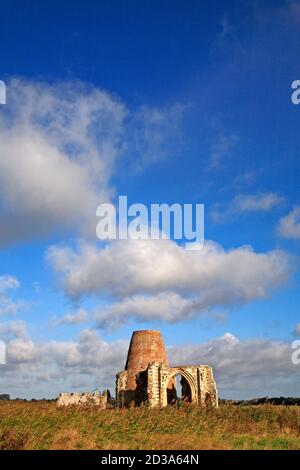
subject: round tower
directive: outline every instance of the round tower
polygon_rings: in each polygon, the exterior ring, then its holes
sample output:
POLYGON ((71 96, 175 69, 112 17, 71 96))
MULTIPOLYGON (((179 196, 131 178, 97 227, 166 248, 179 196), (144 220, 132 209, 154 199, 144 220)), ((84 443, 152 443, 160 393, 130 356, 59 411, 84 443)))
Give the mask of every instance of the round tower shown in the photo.
POLYGON ((153 330, 141 330, 133 332, 129 348, 125 369, 128 373, 127 384, 127 390, 135 390, 137 385, 136 382, 136 374, 147 369, 148 364, 152 362, 160 362, 168 365, 168 359, 164 343, 160 332, 153 330))

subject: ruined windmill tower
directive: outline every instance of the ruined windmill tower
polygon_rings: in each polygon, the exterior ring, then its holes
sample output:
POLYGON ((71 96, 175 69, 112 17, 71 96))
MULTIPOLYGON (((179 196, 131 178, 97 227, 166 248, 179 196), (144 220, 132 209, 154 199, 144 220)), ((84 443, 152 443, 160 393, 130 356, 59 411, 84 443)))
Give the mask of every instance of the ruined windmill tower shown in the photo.
POLYGON ((147 330, 142 330, 133 332, 129 348, 125 369, 117 374, 116 381, 116 397, 117 405, 121 407, 133 405, 140 405, 147 402, 151 407, 165 406, 175 402, 177 398, 175 384, 175 376, 181 375, 182 396, 182 400, 202 406, 209 406, 218 407, 218 402, 217 391, 211 367, 204 365, 170 367, 169 365, 166 351, 162 337, 159 331, 147 330))
POLYGON ((127 388, 131 390, 136 390, 136 376, 138 373, 147 369, 149 363, 156 362, 168 364, 166 349, 160 332, 152 330, 142 330, 133 332, 126 361, 125 369, 127 372, 127 388))

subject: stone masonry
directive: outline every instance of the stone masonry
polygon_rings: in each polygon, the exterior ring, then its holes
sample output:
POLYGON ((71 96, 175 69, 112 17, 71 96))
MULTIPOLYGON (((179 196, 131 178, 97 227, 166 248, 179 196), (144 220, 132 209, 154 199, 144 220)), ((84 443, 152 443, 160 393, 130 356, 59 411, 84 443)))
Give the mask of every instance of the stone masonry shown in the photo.
POLYGON ((70 406, 74 405, 79 406, 96 406, 100 408, 100 409, 104 409, 108 407, 110 402, 110 391, 106 390, 101 393, 98 391, 90 393, 64 393, 64 392, 60 394, 57 400, 57 406, 60 407, 70 406))
POLYGON ((116 379, 116 402, 119 407, 125 407, 133 405, 139 406, 143 403, 147 403, 151 407, 163 407, 177 402, 177 393, 175 383, 175 377, 180 375, 181 379, 180 383, 182 389, 181 396, 181 400, 187 403, 191 403, 203 407, 218 407, 218 398, 216 385, 213 375, 212 368, 206 365, 184 365, 173 367, 169 366, 166 350, 160 332, 147 330, 133 332, 126 363, 125 369, 117 374, 116 379))

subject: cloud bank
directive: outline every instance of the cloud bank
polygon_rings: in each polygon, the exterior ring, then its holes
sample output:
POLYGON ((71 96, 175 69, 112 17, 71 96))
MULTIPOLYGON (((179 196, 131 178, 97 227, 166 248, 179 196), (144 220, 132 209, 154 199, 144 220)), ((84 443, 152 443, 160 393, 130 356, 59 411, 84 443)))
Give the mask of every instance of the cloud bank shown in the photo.
MULTIPOLYGON (((79 391, 109 388, 114 391, 115 373, 124 368, 129 341, 119 340, 105 342, 94 330, 84 330, 74 341, 35 341, 30 338, 24 325, 11 322, 3 326, 7 339, 7 365, 0 365, 1 370, 0 385, 2 391, 17 396, 30 398, 55 397, 62 391, 79 391)), ((214 367, 214 372, 221 397, 234 398, 247 398, 257 396, 271 395, 275 389, 278 394, 285 395, 298 392, 300 386, 298 369, 291 361, 291 346, 285 342, 266 340, 240 340, 229 332, 220 337, 201 344, 187 344, 168 347, 168 354, 171 365, 198 364, 208 364, 214 367)))
POLYGON ((48 250, 47 259, 60 281, 67 296, 76 301, 88 295, 106 295, 110 300, 110 306, 95 313, 99 327, 126 321, 130 317, 141 321, 157 319, 171 323, 182 320, 217 307, 229 308, 247 303, 253 300, 265 298, 272 290, 279 287, 287 280, 291 270, 289 255, 281 251, 272 251, 265 253, 256 253, 251 248, 246 246, 226 251, 218 244, 208 241, 201 250, 190 252, 170 240, 128 240, 113 242, 101 247, 81 242, 76 249, 65 246, 53 246, 48 250))

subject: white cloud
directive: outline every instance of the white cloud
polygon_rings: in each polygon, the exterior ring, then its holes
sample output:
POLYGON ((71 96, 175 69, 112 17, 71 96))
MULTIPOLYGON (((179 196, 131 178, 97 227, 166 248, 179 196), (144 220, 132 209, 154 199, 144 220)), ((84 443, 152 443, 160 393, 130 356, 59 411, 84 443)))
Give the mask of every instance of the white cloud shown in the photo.
POLYGON ((275 193, 261 193, 256 195, 239 195, 235 197, 234 202, 235 207, 237 211, 242 212, 262 211, 263 212, 271 210, 283 201, 283 198, 275 193))
POLYGON ((203 363, 213 366, 221 397, 234 398, 248 398, 260 396, 296 396, 300 385, 298 370, 291 360, 292 349, 289 343, 278 341, 256 339, 246 340, 240 340, 228 332, 222 337, 202 344, 186 345, 170 348, 169 357, 172 363, 189 364, 203 363))
POLYGON ((7 83, 8 95, 7 104, 0 114, 0 222, 1 228, 0 245, 5 245, 21 240, 36 238, 58 232, 75 229, 85 235, 95 233, 95 209, 101 201, 109 202, 114 192, 110 181, 121 159, 127 162, 134 158, 132 164, 141 169, 147 164, 161 159, 170 154, 174 137, 179 131, 179 126, 182 109, 179 105, 161 110, 143 106, 131 111, 123 102, 114 96, 93 86, 79 82, 61 82, 53 84, 15 79, 7 83))
POLYGON ((97 325, 102 328, 117 327, 131 319, 139 321, 164 321, 169 323, 173 323, 186 319, 194 313, 197 308, 196 302, 192 300, 184 298, 173 292, 161 293, 155 296, 138 295, 123 299, 119 302, 114 303, 102 309, 96 309, 94 316, 97 325))
MULTIPOLYGON (((17 335, 7 341, 7 364, 1 366, 0 388, 13 396, 26 397, 47 397, 54 398, 62 391, 103 389, 109 386, 112 392, 116 373, 124 368, 128 341, 116 340, 109 343, 104 341, 93 330, 84 330, 76 341, 33 341, 24 330, 24 335, 17 335)), ((13 330, 12 325, 7 325, 7 329, 13 330)))
MULTIPOLYGON (((129 240, 113 242, 101 248, 84 243, 79 244, 77 250, 64 246, 53 246, 48 250, 47 257, 48 261, 60 277, 67 295, 75 300, 90 294, 100 295, 104 294, 117 301, 102 312, 104 316, 103 322, 107 324, 111 315, 112 322, 122 321, 122 316, 144 319, 154 318, 172 322, 206 311, 217 306, 227 308, 266 297, 272 289, 279 288, 287 279, 290 272, 290 263, 288 255, 281 251, 272 251, 265 253, 255 253, 251 248, 246 246, 226 251, 216 243, 206 242, 202 250, 190 252, 169 240, 129 240)), ((101 324, 101 315, 98 311, 97 318, 101 324)))
POLYGON ((0 197, 1 205, 0 218, 1 230, 0 243, 5 244, 21 239, 35 237, 71 227, 79 223, 85 228, 94 216, 95 208, 99 202, 110 197, 108 183, 116 156, 117 148, 126 111, 124 105, 106 93, 83 84, 70 82, 53 85, 42 83, 32 83, 22 80, 12 80, 8 85, 8 102, 0 118, 0 197))
POLYGON ((285 216, 280 219, 277 229, 277 232, 281 237, 289 239, 300 239, 300 206, 296 206, 294 209, 285 216))
POLYGON ((7 346, 7 355, 11 364, 16 364, 23 363, 21 364, 31 363, 38 358, 38 354, 37 347, 31 339, 19 338, 15 338, 10 341, 7 346))
POLYGON ((28 307, 28 304, 26 302, 19 300, 13 300, 7 291, 16 289, 20 287, 19 281, 13 276, 7 275, 1 275, 0 278, 0 316, 9 315, 14 315, 19 309, 28 307))
POLYGON ((13 276, 7 275, 3 275, 1 276, 0 277, 0 292, 3 293, 7 291, 8 289, 17 288, 20 286, 19 281, 13 276))
POLYGON ((216 223, 223 223, 229 219, 229 218, 233 218, 241 214, 249 213, 254 212, 266 212, 270 211, 278 206, 283 203, 284 199, 283 197, 275 193, 269 192, 271 193, 245 194, 240 194, 236 195, 230 203, 221 205, 217 205, 213 210, 211 214, 212 219, 216 223))
POLYGON ((8 340, 12 338, 23 338, 27 336, 27 326, 25 322, 20 320, 11 320, 13 321, 1 322, 0 325, 0 339, 3 340, 8 340))
POLYGON ((76 325, 85 322, 88 318, 88 314, 86 310, 81 308, 80 308, 74 313, 68 313, 64 315, 60 318, 55 318, 52 322, 56 325, 76 325))

